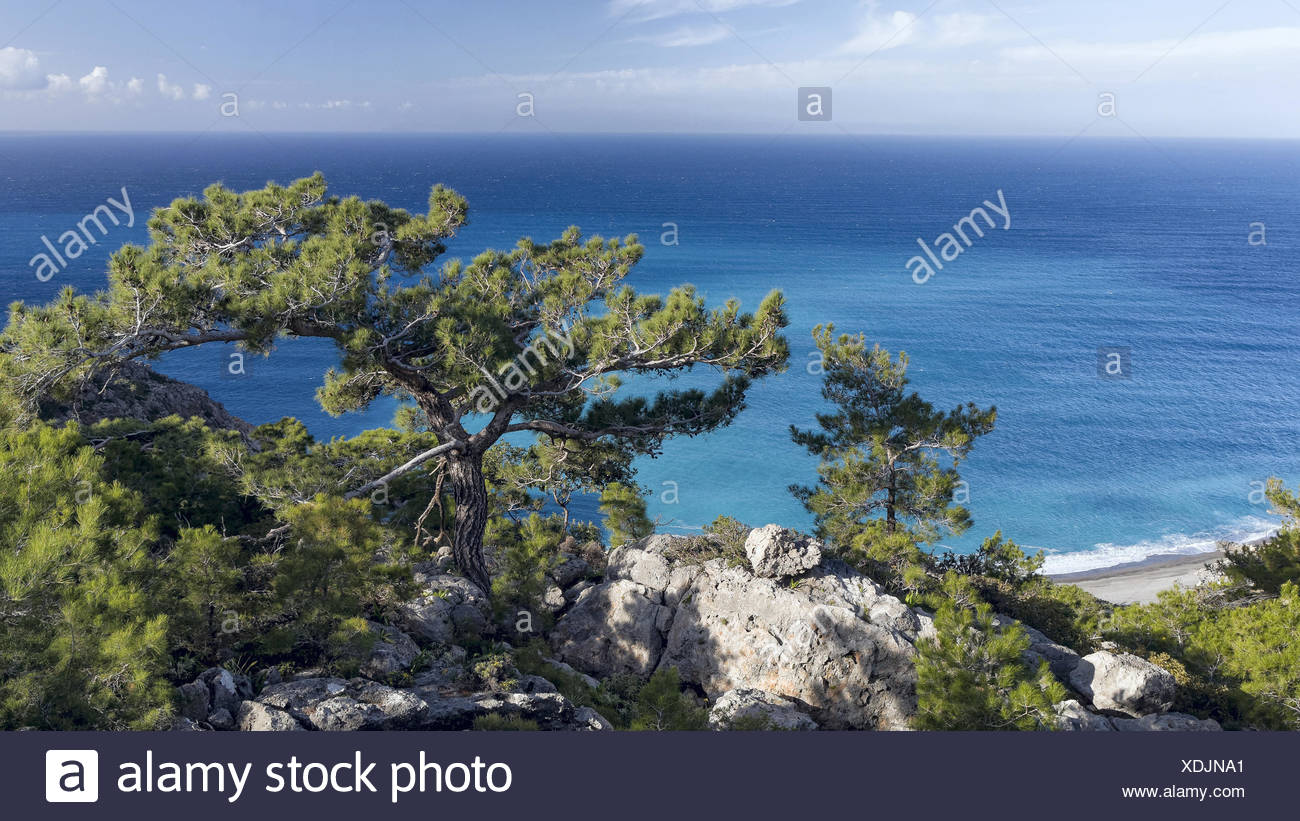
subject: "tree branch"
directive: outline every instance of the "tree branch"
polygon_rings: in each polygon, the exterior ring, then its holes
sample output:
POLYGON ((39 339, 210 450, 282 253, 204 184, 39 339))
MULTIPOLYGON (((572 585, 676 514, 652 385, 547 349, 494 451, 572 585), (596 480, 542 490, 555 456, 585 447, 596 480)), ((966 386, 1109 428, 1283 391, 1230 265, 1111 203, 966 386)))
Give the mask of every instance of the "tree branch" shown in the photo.
POLYGON ((382 476, 345 494, 344 498, 349 500, 365 494, 380 486, 385 484, 417 467, 430 459, 447 452, 463 447, 465 443, 457 439, 437 446, 421 453, 382 476))

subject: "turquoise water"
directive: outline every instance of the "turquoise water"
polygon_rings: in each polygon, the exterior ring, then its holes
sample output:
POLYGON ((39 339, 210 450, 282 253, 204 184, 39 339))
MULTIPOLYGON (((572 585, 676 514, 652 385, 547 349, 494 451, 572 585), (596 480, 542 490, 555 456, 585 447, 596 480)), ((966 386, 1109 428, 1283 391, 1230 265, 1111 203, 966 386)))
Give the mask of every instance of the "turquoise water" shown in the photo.
MULTIPOLYGON (((471 201, 471 224, 450 247, 454 256, 510 245, 522 234, 547 239, 572 223, 602 234, 639 233, 648 250, 631 283, 650 293, 690 281, 716 302, 734 294, 752 308, 771 287, 785 290, 790 313, 791 369, 759 385, 735 426, 705 437, 667 442, 662 457, 640 463, 640 477, 665 528, 690 530, 724 512, 748 522, 806 526, 810 519, 785 488, 813 477, 813 460, 789 442, 788 425, 808 425, 819 406, 817 375, 808 372, 812 325, 825 320, 910 354, 914 386, 940 407, 968 401, 999 406, 998 430, 981 440, 964 468, 975 526, 949 546, 964 551, 997 529, 1024 545, 1048 549, 1055 572, 1107 565, 1158 553, 1209 550, 1216 538, 1261 534, 1273 525, 1254 485, 1272 474, 1300 484, 1300 201, 1300 146, 1295 142, 987 140, 722 137, 100 136, 0 136, 0 259, 7 298, 44 302, 66 284, 90 289, 104 282, 104 259, 121 241, 142 241, 144 212, 219 179, 239 189, 324 171, 334 190, 423 211, 429 187, 442 180, 471 201), (134 227, 110 226, 108 236, 45 283, 27 263, 42 245, 126 186, 138 216, 134 227), (922 286, 912 282, 906 262, 986 199, 998 204, 1001 190, 1011 217, 986 232, 922 286), (1102 379, 1096 370, 1099 346, 1129 348, 1130 378, 1102 379), (1256 222, 1264 222, 1266 246, 1248 242, 1256 222), (677 245, 660 243, 668 222, 676 225, 677 245)), ((223 378, 224 350, 195 350, 168 356, 158 368, 205 387, 235 413, 255 423, 300 416, 318 436, 348 435, 389 422, 391 403, 333 420, 315 406, 312 392, 334 357, 330 345, 294 340, 239 378, 223 378)))

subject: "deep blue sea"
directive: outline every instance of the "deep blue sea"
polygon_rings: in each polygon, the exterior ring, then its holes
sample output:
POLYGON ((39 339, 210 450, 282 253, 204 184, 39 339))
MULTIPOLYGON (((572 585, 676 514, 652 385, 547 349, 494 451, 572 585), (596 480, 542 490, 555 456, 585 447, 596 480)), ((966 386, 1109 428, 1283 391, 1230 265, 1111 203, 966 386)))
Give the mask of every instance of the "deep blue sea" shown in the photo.
MULTIPOLYGON (((453 256, 471 257, 485 247, 509 247, 522 235, 548 240, 573 223, 594 234, 639 234, 648 251, 630 283, 648 293, 691 282, 716 303, 734 295, 752 308, 772 287, 785 290, 790 317, 791 369, 760 384, 735 426, 702 438, 669 441, 661 457, 640 462, 640 479, 666 529, 695 529, 723 512, 753 524, 809 525, 809 517, 785 488, 814 478, 814 460, 789 442, 788 425, 809 425, 819 407, 819 377, 809 371, 812 326, 827 321, 910 355, 913 386, 940 407, 970 401, 999 407, 997 431, 980 440, 963 470, 975 527, 948 545, 963 551, 997 530, 1023 545, 1048 549, 1054 573, 1114 564, 1154 554, 1211 550, 1215 539, 1260 534, 1273 526, 1256 484, 1273 475, 1300 481, 1300 142, 1197 141, 656 136, 614 137, 278 136, 210 135, 0 136, 0 289, 8 300, 47 301, 65 286, 92 290, 105 282, 105 259, 121 242, 144 242, 146 212, 219 180, 238 190, 324 171, 334 193, 374 198, 422 212, 431 186, 442 181, 469 197, 472 221, 450 247, 453 256), (52 239, 125 187, 136 215, 45 283, 28 263, 52 239), (1010 215, 919 286, 904 267, 921 248, 1001 190, 1010 215), (1097 372, 1099 346, 1127 348, 1129 378, 1104 378, 1097 372)), ((241 378, 225 376, 226 351, 217 348, 170 354, 158 369, 203 386, 235 413, 255 423, 298 416, 321 438, 388 424, 392 403, 340 418, 327 417, 314 403, 314 388, 335 357, 331 345, 291 340, 241 378)))

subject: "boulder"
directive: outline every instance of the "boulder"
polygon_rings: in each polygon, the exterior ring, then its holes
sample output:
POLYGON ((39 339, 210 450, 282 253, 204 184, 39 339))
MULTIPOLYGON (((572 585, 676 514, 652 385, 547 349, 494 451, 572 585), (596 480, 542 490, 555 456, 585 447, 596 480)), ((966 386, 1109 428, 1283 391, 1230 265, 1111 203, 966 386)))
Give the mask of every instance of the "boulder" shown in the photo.
POLYGON ((623 580, 631 581, 661 592, 669 586, 672 573, 672 565, 664 554, 673 544, 673 537, 662 534, 656 534, 646 538, 612 550, 609 555, 605 577, 608 581, 623 580))
POLYGON ((373 622, 367 622, 369 629, 377 638, 368 658, 360 669, 361 674, 369 678, 382 679, 408 670, 419 654, 419 648, 409 635, 395 628, 373 622))
POLYGON ((254 701, 246 701, 241 705, 239 714, 236 718, 238 729, 245 731, 303 731, 302 725, 286 712, 254 701))
POLYGON ((305 712, 313 728, 324 731, 387 730, 414 729, 423 726, 427 708, 426 702, 410 691, 370 683, 360 687, 355 696, 347 695, 335 696, 320 702, 305 712))
POLYGON ((235 728, 235 719, 228 709, 223 707, 217 709, 207 717, 206 722, 211 727, 216 730, 230 730, 235 728))
POLYGON ((484 695, 474 699, 484 712, 510 717, 514 716, 535 722, 543 730, 589 729, 577 720, 577 708, 563 696, 557 693, 510 693, 497 695, 484 695))
POLYGON ((1069 675, 1069 685, 1090 700, 1094 708, 1103 711, 1112 711, 1134 717, 1139 717, 1168 711, 1173 703, 1176 685, 1173 676, 1162 668, 1133 654, 1116 654, 1100 650, 1080 659, 1069 675))
POLYGON ((726 730, 735 728, 781 730, 814 730, 818 728, 817 723, 797 709, 796 703, 792 700, 753 689, 730 690, 718 698, 709 715, 710 726, 719 730, 726 730))
POLYGON ((1066 700, 1055 705, 1058 729, 1068 731, 1113 731, 1116 729, 1110 718, 1088 711, 1078 700, 1066 700))
POLYGON ((450 546, 442 546, 437 552, 433 561, 434 566, 437 572, 444 573, 450 573, 455 565, 455 561, 453 551, 450 546))
POLYGON ((575 711, 574 722, 578 726, 574 729, 596 731, 611 731, 615 729, 614 725, 591 707, 580 707, 575 711))
POLYGON ((1036 669, 1043 660, 1047 662, 1053 675, 1062 682, 1067 682, 1081 660, 1079 654, 1070 648, 1053 641, 1038 630, 1022 623, 1022 627, 1030 640, 1030 644, 1025 653, 1027 661, 1036 669))
POLYGON ((822 557, 822 545, 817 540, 775 524, 770 524, 750 531, 745 542, 744 549, 755 575, 767 578, 781 578, 799 575, 819 564, 822 557))
POLYGON ((419 642, 435 645, 453 645, 458 636, 476 636, 486 628, 492 615, 489 601, 475 584, 466 578, 442 572, 432 563, 423 563, 416 566, 416 580, 421 590, 416 598, 401 605, 400 626, 419 642))
POLYGON ((938 632, 934 620, 934 615, 921 608, 914 608, 913 612, 918 619, 919 627, 915 641, 932 641, 938 639, 938 632))
MULTIPOLYGON (((187 717, 179 716, 174 718, 169 727, 169 731, 186 732, 193 732, 206 730, 203 726, 197 722, 187 717)), ((30 730, 36 728, 22 728, 22 730, 30 730)))
POLYGON ((1146 731, 1175 731, 1179 732, 1196 731, 1222 731, 1221 726, 1213 719, 1202 720, 1190 715, 1181 713, 1166 713, 1149 715, 1133 719, 1117 718, 1113 719, 1114 729, 1125 732, 1146 731))
POLYGON ((256 700, 267 706, 286 711, 302 722, 308 712, 321 702, 348 692, 348 682, 342 679, 321 677, 297 680, 269 686, 263 690, 256 700))
POLYGON ((559 588, 566 589, 588 576, 591 572, 591 567, 584 559, 566 555, 559 556, 559 562, 549 572, 550 577, 559 588))
POLYGON ((210 691, 208 685, 202 681, 195 681, 182 685, 177 688, 179 696, 179 715, 194 722, 205 721, 210 711, 210 691))
MULTIPOLYGON (((425 713, 423 730, 466 730, 472 727, 474 719, 487 713, 488 709, 473 697, 456 696, 450 697, 438 697, 435 693, 432 698, 426 698, 427 709, 425 713)), ((424 692, 417 688, 417 692, 424 692)))
POLYGON ((629 673, 648 678, 659 662, 672 611, 661 604, 662 594, 634 581, 619 579, 592 588, 579 598, 552 631, 551 640, 559 659, 598 677, 608 677, 621 673, 629 673))
POLYGON ((572 602, 578 599, 584 592, 597 584, 596 580, 584 579, 565 589, 563 594, 566 602, 572 602))
POLYGON ((209 715, 224 708, 232 717, 238 712, 240 702, 252 696, 253 690, 251 680, 246 676, 234 674, 224 668, 214 667, 204 671, 197 680, 207 686, 209 693, 209 715))
POLYGON ((556 613, 563 609, 567 603, 566 599, 563 592, 559 586, 555 585, 548 585, 543 594, 542 601, 542 605, 549 613, 556 613))
POLYGON ((556 693, 559 691, 554 684, 548 680, 540 676, 534 675, 524 675, 519 680, 519 684, 515 689, 521 693, 556 693))
POLYGON ((578 677, 588 686, 594 689, 600 687, 600 682, 591 676, 581 673, 576 670, 570 665, 556 659, 548 658, 543 661, 559 673, 578 677))

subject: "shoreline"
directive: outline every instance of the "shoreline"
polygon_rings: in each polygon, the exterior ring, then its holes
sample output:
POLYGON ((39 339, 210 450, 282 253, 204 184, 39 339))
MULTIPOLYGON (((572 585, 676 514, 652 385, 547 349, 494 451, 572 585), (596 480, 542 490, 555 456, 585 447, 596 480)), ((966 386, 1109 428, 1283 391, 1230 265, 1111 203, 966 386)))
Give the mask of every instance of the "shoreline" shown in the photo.
MULTIPOLYGON (((1219 549, 1191 554, 1156 554, 1137 561, 1099 568, 1060 574, 1047 574, 1047 578, 1057 584, 1073 584, 1099 598, 1114 604, 1153 603, 1160 592, 1179 586, 1194 587, 1208 581, 1217 574, 1206 565, 1214 564, 1226 555, 1222 545, 1219 549)), ((1247 541, 1244 546, 1258 545, 1271 538, 1272 534, 1247 541)))

